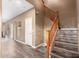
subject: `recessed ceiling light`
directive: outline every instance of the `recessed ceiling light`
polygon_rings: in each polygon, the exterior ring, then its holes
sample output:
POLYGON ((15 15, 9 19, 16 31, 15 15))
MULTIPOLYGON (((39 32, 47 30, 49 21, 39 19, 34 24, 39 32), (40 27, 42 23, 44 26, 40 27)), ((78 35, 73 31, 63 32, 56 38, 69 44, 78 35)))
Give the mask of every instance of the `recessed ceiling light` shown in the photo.
POLYGON ((21 4, 21 0, 16 0, 17 5, 18 4, 21 4))
POLYGON ((53 2, 58 3, 59 0, 53 0, 53 2))
POLYGON ((43 0, 44 3, 49 3, 47 2, 55 4, 59 2, 59 0, 43 0))
POLYGON ((59 2, 59 0, 50 0, 48 1, 53 3, 54 3, 54 4, 59 2))

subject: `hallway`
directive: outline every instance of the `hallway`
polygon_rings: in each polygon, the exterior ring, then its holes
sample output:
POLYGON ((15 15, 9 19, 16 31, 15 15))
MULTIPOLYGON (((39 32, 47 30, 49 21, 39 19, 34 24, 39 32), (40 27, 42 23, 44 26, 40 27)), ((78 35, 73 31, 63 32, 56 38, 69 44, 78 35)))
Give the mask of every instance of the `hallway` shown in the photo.
POLYGON ((2 58, 43 58, 44 57, 43 54, 38 51, 34 49, 29 46, 19 43, 11 39, 12 40, 7 39, 3 39, 2 42, 2 58))
POLYGON ((0 24, 0 54, 1 52, 0 58, 78 58, 79 56, 79 4, 79 0, 78 1, 76 0, 1 0, 0 11, 0 17, 1 15, 0 24))

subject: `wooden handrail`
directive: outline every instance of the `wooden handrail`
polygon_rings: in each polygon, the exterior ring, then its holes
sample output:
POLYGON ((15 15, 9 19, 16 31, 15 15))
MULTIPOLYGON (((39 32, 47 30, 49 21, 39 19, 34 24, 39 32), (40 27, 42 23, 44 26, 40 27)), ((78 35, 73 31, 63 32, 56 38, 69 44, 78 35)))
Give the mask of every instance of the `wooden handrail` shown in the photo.
POLYGON ((57 16, 58 16, 57 14, 54 18, 50 18, 54 20, 52 21, 53 23, 48 35, 47 46, 46 45, 45 57, 50 57, 52 46, 55 39, 56 34, 58 29, 58 20, 57 16))

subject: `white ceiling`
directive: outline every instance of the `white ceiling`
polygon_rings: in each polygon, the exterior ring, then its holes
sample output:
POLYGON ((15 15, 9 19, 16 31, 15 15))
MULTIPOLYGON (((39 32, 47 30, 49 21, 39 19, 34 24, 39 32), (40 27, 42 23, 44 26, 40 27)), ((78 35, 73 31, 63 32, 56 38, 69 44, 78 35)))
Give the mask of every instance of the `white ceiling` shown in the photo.
POLYGON ((24 12, 29 10, 29 9, 33 8, 33 5, 28 2, 25 0, 2 0, 2 16, 3 20, 1 21, 5 22, 12 19, 13 18, 24 12))

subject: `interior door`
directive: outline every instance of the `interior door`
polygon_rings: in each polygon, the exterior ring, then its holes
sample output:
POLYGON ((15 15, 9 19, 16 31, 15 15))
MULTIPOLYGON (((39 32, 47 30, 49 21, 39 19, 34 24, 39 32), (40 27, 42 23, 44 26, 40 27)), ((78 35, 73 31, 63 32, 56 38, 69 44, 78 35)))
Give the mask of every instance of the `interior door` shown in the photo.
POLYGON ((32 46, 32 17, 28 17, 27 19, 26 17, 25 24, 25 40, 26 44, 32 46))
POLYGON ((11 27, 10 32, 11 30, 10 35, 11 33, 10 38, 13 39, 13 24, 11 24, 10 27, 10 29, 11 27))

